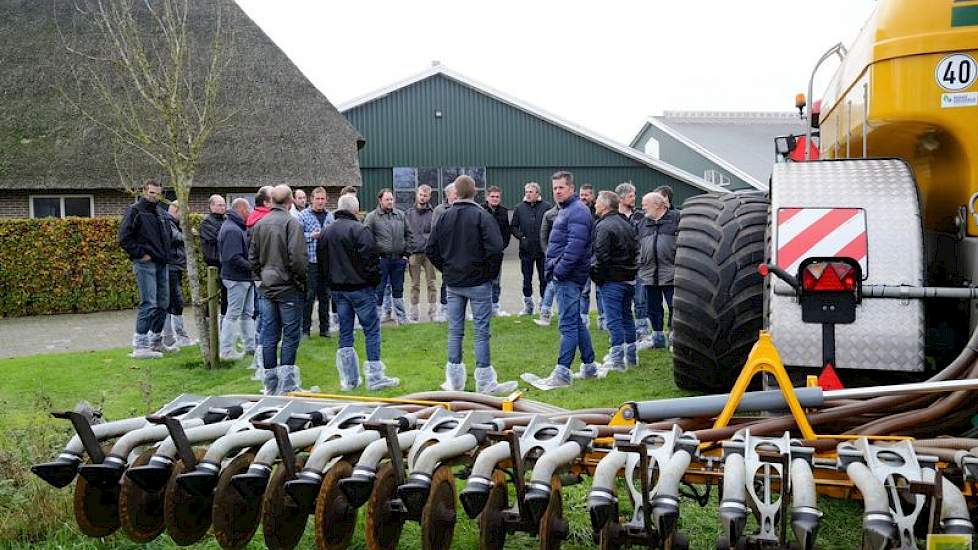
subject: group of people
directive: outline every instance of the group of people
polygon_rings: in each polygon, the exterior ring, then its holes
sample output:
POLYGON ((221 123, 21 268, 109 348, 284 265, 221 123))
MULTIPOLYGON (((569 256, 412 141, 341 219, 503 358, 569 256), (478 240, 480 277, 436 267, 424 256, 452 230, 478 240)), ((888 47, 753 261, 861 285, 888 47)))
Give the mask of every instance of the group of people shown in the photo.
MULTIPOLYGON (((326 191, 320 186, 307 195, 283 185, 258 189, 253 206, 245 197, 233 200, 229 209, 221 195, 212 196, 199 233, 205 262, 219 268, 222 282, 221 358, 232 361, 253 353, 257 379, 262 379, 266 395, 298 390, 301 382, 296 356, 300 340, 312 332, 312 311, 318 301, 319 336, 329 337, 338 329, 336 364, 343 391, 361 386, 360 358, 353 346, 355 329, 363 330, 366 354, 363 371, 368 391, 398 386, 400 379, 388 376, 381 355, 380 325, 388 302, 390 318, 399 324, 421 320, 421 279, 425 279, 429 320, 448 322, 448 353, 443 390, 462 391, 468 382, 462 351, 466 318, 474 321, 475 391, 493 396, 514 392, 517 382, 498 380, 490 353, 490 319, 506 314, 499 305, 503 251, 514 236, 519 242, 524 315, 534 315, 533 274, 537 275, 540 300, 537 324, 549 325, 556 309, 561 342, 556 366, 546 379, 526 372, 521 378, 542 390, 571 385, 573 379, 597 378, 638 364, 637 350, 643 345, 665 347, 662 301, 670 308, 678 215, 671 207, 671 189, 664 187, 642 197, 643 210, 635 210, 635 187, 626 183, 596 195, 589 184, 576 191, 572 173, 559 171, 551 177, 555 206, 544 200, 538 183, 526 183, 524 199, 509 216, 498 187, 489 187, 484 205, 476 203, 476 182, 462 175, 444 189, 445 201, 433 207, 429 186, 419 186, 414 204, 406 212, 395 207, 393 191, 384 188, 377 196, 377 207, 361 219, 356 187, 344 188, 332 213, 326 209, 326 191), (596 361, 589 331, 588 312, 592 282, 596 289, 600 327, 608 331, 612 349, 600 364, 596 361), (405 273, 411 276, 410 307, 404 301, 405 273), (570 369, 578 349, 582 365, 575 374, 570 369), (440 293, 435 271, 442 272, 440 293)), ((171 295, 179 292, 179 271, 186 260, 173 202, 168 213, 159 205, 161 187, 150 180, 140 199, 125 212, 119 241, 132 260, 141 297, 132 357, 155 358, 189 341, 171 295), (172 326, 174 337, 166 339, 164 325, 172 326)))
POLYGON ((540 205, 539 186, 527 183, 525 199, 513 216, 513 232, 521 236, 520 258, 523 269, 524 312, 533 309, 531 273, 542 264, 543 276, 538 275, 541 298, 538 325, 550 325, 556 300, 560 346, 556 366, 545 379, 531 373, 522 374, 522 379, 533 386, 545 390, 571 385, 574 379, 602 378, 614 371, 621 372, 638 365, 638 349, 668 346, 663 303, 669 308, 671 318, 676 241, 679 229, 679 213, 671 206, 673 190, 665 185, 642 197, 642 210, 635 209, 636 189, 631 183, 620 183, 614 191, 601 191, 595 195, 592 185, 583 185, 578 194, 571 172, 558 172, 551 177, 556 206, 540 205), (596 290, 599 327, 609 333, 610 351, 602 361, 596 361, 590 333, 588 312, 592 284, 596 290), (572 364, 579 350, 581 364, 576 373, 572 371, 572 364))

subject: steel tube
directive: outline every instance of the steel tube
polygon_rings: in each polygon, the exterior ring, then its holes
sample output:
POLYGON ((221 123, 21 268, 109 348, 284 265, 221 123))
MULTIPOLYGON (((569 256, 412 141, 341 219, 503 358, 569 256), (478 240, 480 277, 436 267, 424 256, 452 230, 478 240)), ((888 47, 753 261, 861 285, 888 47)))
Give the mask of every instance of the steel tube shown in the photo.
MULTIPOLYGON (((382 460, 388 456, 389 450, 386 441, 382 439, 371 443, 365 448, 358 461, 355 468, 354 473, 358 470, 368 470, 372 473, 376 471, 377 466, 382 460)), ((397 434, 398 445, 402 450, 410 448, 413 444, 420 430, 413 430, 397 434)))
MULTIPOLYGON (((867 299, 919 299, 938 298, 961 299, 978 299, 978 287, 963 288, 959 287, 927 287, 883 285, 863 285, 861 289, 861 298, 867 299)), ((775 284, 775 294, 783 296, 797 296, 796 291, 785 284, 775 284)))
MULTIPOLYGON (((305 430, 303 430, 289 434, 289 439, 294 449, 300 449, 311 446, 315 443, 323 429, 323 425, 305 430)), ((273 439, 263 444, 257 453, 252 463, 252 467, 259 465, 269 466, 273 464, 279 456, 280 451, 276 441, 273 439)))
POLYGON ((862 399, 896 395, 919 394, 978 390, 978 379, 959 379, 934 382, 926 382, 879 386, 826 391, 824 395, 825 399, 862 399))
POLYGON ((564 443, 557 448, 543 454, 537 461, 533 469, 533 474, 530 483, 535 487, 545 486, 549 488, 552 475, 558 468, 571 462, 579 456, 583 449, 579 443, 573 441, 569 441, 564 443))
MULTIPOLYGON (((972 535, 973 528, 968 507, 961 490, 948 479, 942 476, 942 488, 941 511, 940 515, 942 531, 947 533, 972 535)), ((936 475, 934 470, 926 467, 923 471, 923 480, 930 483, 935 481, 936 475)))
POLYGON ((603 458, 599 462, 594 472, 591 489, 588 497, 587 504, 592 527, 595 532, 599 532, 614 515, 614 504, 616 500, 616 481, 619 471, 626 466, 628 453, 613 449, 603 458))
MULTIPOLYGON (((702 396, 665 399, 651 401, 637 402, 633 404, 639 421, 652 421, 670 418, 687 418, 715 416, 722 412, 731 395, 730 393, 702 396)), ((745 392, 737 408, 737 412, 753 412, 786 410, 788 407, 781 390, 745 392)), ((808 408, 817 408, 822 406, 826 398, 820 388, 796 388, 795 393, 802 406, 808 408)))
POLYGON ((272 431, 253 429, 248 430, 244 430, 218 438, 209 446, 205 455, 201 462, 205 462, 213 464, 220 464, 222 460, 232 452, 241 448, 264 444, 274 437, 272 431))
POLYGON ((476 480, 488 483, 497 464, 510 457, 510 446, 509 442, 501 441, 490 446, 481 451, 477 456, 472 467, 468 481, 471 483, 476 480))
POLYGON ((827 59, 834 55, 838 55, 842 60, 847 53, 846 47, 841 43, 838 43, 827 51, 823 55, 817 63, 812 71, 808 87, 808 93, 807 100, 811 103, 806 111, 806 132, 805 155, 805 162, 810 160, 812 125, 812 108, 814 104, 813 96, 814 79, 819 68, 827 59))

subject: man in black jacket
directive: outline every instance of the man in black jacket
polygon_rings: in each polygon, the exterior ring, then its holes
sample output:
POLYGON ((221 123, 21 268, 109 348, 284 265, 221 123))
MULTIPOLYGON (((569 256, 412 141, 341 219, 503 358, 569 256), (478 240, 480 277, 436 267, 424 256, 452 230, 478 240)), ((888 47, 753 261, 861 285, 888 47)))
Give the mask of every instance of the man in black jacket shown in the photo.
POLYGON ((598 370, 598 377, 602 378, 612 371, 622 372, 634 364, 626 360, 626 349, 635 350, 635 330, 632 312, 632 302, 635 291, 634 287, 637 270, 636 257, 638 250, 635 227, 619 213, 618 194, 602 190, 595 203, 596 213, 600 218, 595 226, 592 265, 590 272, 591 278, 600 290, 598 295, 603 302, 603 308, 611 345, 606 361, 598 370))
MULTIPOLYGON (((218 246, 218 235, 226 217, 226 201, 221 195, 215 194, 209 198, 208 204, 209 214, 201 221, 199 232, 202 253, 206 266, 215 266, 220 274, 220 252, 218 246)), ((227 307, 227 294, 226 290, 222 284, 221 289, 221 315, 225 314, 227 307)))
POLYGON ((534 306, 532 288, 532 280, 534 268, 536 269, 541 300, 541 306, 546 286, 544 278, 544 243, 541 243, 541 226, 546 212, 553 206, 549 202, 543 201, 539 185, 535 182, 529 182, 524 187, 524 201, 515 207, 511 223, 511 232, 519 241, 519 254, 523 282, 522 289, 524 306, 519 315, 534 315, 534 306))
POLYGON ((218 235, 222 285, 228 294, 229 305, 222 322, 220 338, 220 356, 222 360, 229 361, 240 359, 242 355, 235 351, 235 343, 239 336, 244 340, 245 352, 256 354, 256 361, 261 360, 260 353, 256 346, 256 336, 254 315, 255 291, 250 264, 248 259, 249 239, 246 229, 246 221, 250 213, 250 206, 247 200, 239 197, 232 202, 232 207, 218 235))
POLYGON ((339 331, 339 345, 336 355, 336 367, 339 374, 341 391, 350 391, 360 386, 359 358, 354 347, 354 316, 358 319, 364 333, 367 361, 364 366, 368 390, 373 391, 399 386, 399 379, 385 376, 385 366, 381 359, 380 321, 377 312, 376 286, 381 282, 380 259, 372 232, 357 219, 356 214, 359 210, 359 202, 355 194, 340 196, 334 215, 334 221, 318 236, 317 251, 319 275, 331 289, 333 302, 337 306, 339 331))
POLYGON ((505 395, 515 391, 517 384, 513 381, 498 384, 496 373, 491 363, 490 344, 490 320, 492 316, 492 281, 497 278, 504 246, 497 222, 474 202, 475 182, 470 176, 459 176, 454 183, 458 199, 439 219, 427 246, 426 253, 437 269, 442 272, 447 286, 448 348, 448 362, 446 366, 446 380, 441 389, 448 391, 464 391, 467 376, 462 357, 466 304, 471 302, 475 331, 476 391, 487 395, 505 395))
MULTIPOLYGON (((497 224, 499 229, 503 244, 503 251, 509 244, 511 235, 510 224, 508 209, 501 204, 501 189, 496 186, 492 186, 487 189, 486 201, 483 207, 493 217, 497 224)), ((501 309, 499 302, 501 291, 501 269, 503 258, 502 254, 499 255, 499 268, 496 273, 496 277, 491 281, 492 285, 492 307, 494 315, 505 317, 510 314, 501 309)))
POLYGON ((166 213, 158 203, 162 193, 162 186, 156 180, 148 180, 144 186, 142 197, 125 211, 118 232, 119 243, 132 262, 140 297, 134 337, 132 357, 136 359, 159 358, 163 354, 162 332, 169 301, 169 286, 167 268, 171 253, 170 228, 166 218, 166 213))

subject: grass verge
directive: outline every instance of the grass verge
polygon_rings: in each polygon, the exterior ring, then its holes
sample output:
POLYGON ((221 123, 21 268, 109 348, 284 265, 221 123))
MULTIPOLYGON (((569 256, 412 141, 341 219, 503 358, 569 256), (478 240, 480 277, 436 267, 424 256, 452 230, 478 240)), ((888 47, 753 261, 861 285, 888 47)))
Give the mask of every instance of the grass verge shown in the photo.
MULTIPOLYGON (((101 407, 107 420, 146 414, 181 393, 208 394, 255 393, 260 390, 244 360, 220 370, 200 369, 197 351, 188 349, 160 360, 136 362, 128 358, 126 349, 93 352, 46 355, 0 360, 0 400, 4 413, 0 418, 0 549, 75 549, 176 548, 165 535, 148 545, 135 545, 118 533, 103 540, 87 539, 76 530, 71 510, 71 488, 55 491, 29 473, 29 464, 52 459, 72 434, 64 421, 51 420, 46 411, 71 408, 82 399, 101 407)), ((614 407, 624 402, 687 395, 673 384, 669 354, 662 349, 640 352, 640 368, 601 380, 578 382, 573 387, 546 392, 526 388, 525 397, 569 408, 614 407)), ((438 388, 446 358, 447 325, 429 323, 382 330, 383 357, 389 374, 401 378, 402 387, 379 393, 386 397, 438 388)), ((501 380, 517 379, 523 371, 545 376, 554 365, 558 341, 557 328, 539 328, 526 318, 512 317, 493 321, 492 358, 501 380)), ((820 506, 826 513, 819 538, 820 548, 858 548, 861 508, 854 503, 822 499, 820 506)), ((339 388, 334 364, 337 340, 314 337, 301 343, 298 359, 305 387, 318 386, 326 393, 339 388)), ((684 498, 681 525, 697 548, 713 548, 718 532, 715 493, 704 509, 684 498)), ((589 484, 586 478, 582 484, 565 488, 565 514, 571 521, 571 539, 564 544, 565 549, 593 548, 585 502, 589 484)), ((478 523, 467 519, 460 508, 453 548, 478 548, 478 523)), ((400 548, 419 548, 420 529, 409 523, 401 539, 400 548)), ((506 548, 537 548, 537 540, 523 534, 508 538, 506 548)), ((593 332, 596 353, 602 357, 609 347, 605 332, 593 332)), ((473 368, 471 329, 465 341, 465 361, 473 368)), ((219 548, 210 536, 193 548, 219 548)), ((315 548, 309 529, 299 548, 315 548)), ((359 529, 351 548, 364 548, 363 537, 359 529)), ((249 548, 264 548, 260 533, 252 541, 249 548)), ((358 337, 357 349, 363 359, 362 338, 358 337)), ((470 373, 468 390, 475 389, 470 373)))

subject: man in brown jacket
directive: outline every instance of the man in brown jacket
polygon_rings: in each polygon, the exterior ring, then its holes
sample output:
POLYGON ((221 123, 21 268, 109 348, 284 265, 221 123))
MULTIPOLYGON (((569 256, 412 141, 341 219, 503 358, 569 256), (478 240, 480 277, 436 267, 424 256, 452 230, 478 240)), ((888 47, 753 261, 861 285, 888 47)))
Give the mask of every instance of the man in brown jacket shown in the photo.
POLYGON ((265 395, 278 395, 299 389, 300 379, 299 368, 295 365, 296 354, 301 335, 302 310, 307 274, 308 254, 301 222, 288 213, 293 200, 291 189, 285 185, 279 185, 271 190, 271 205, 269 213, 252 228, 249 256, 253 275, 260 295, 262 317, 261 338, 263 359, 265 395), (282 341, 280 364, 276 352, 280 338, 282 341))

